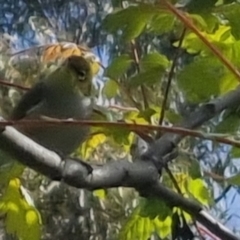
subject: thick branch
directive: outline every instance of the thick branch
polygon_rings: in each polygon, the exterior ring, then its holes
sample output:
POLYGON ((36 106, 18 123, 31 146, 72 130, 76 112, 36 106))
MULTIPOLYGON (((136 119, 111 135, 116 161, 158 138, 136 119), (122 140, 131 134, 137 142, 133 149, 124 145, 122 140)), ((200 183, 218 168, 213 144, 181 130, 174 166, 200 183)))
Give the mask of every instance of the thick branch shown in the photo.
POLYGON ((117 187, 122 186, 134 188, 146 196, 152 195, 165 200, 168 205, 179 207, 193 216, 198 221, 212 231, 215 235, 225 239, 234 240, 239 239, 222 225, 210 217, 203 209, 200 205, 183 197, 162 185, 159 181, 158 171, 152 162, 138 160, 132 163, 127 161, 122 161, 110 162, 102 166, 98 165, 92 165, 92 172, 90 172, 88 167, 80 161, 69 159, 62 160, 57 154, 44 148, 11 127, 6 127, 0 135, 0 145, 1 149, 7 151, 8 154, 17 159, 22 163, 55 180, 61 180, 72 186, 91 190, 95 189, 117 187))
MULTIPOLYGON (((200 107, 194 112, 189 115, 188 118, 184 119, 181 123, 175 126, 189 129, 193 129, 199 127, 207 121, 214 117, 226 109, 234 108, 240 105, 240 86, 234 90, 219 98, 213 100, 205 104, 200 107)), ((147 152, 143 154, 142 159, 148 160, 152 160, 160 170, 163 164, 162 159, 163 155, 164 156, 173 150, 182 139, 184 135, 173 133, 166 133, 159 139, 152 144, 147 152)))
MULTIPOLYGON (((90 189, 106 188, 122 186, 135 188, 146 195, 150 195, 165 199, 168 204, 172 206, 177 206, 183 209, 197 219, 200 223, 208 228, 217 236, 223 239, 238 239, 222 225, 210 217, 203 209, 200 205, 186 199, 161 185, 158 179, 158 172, 153 163, 161 165, 161 161, 166 162, 165 156, 171 152, 178 143, 184 136, 173 133, 166 133, 160 139, 153 143, 149 150, 143 155, 142 159, 147 160, 154 160, 152 161, 136 161, 132 163, 124 161, 111 162, 103 166, 92 165, 93 170, 90 174, 86 165, 71 159, 63 160, 57 154, 42 147, 18 132, 13 127, 6 127, 0 135, 0 148, 24 164, 53 179, 63 180, 68 184, 76 187, 90 189)), ((230 92, 222 97, 203 105, 182 122, 178 126, 190 129, 198 127, 208 120, 215 116, 225 109, 235 107, 240 105, 240 87, 235 90, 230 92)))

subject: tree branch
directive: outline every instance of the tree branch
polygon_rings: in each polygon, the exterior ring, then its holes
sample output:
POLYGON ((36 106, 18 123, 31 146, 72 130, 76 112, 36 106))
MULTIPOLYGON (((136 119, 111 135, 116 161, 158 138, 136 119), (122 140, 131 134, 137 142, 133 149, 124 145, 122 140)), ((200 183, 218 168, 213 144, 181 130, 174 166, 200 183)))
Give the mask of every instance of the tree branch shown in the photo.
MULTIPOLYGON (((154 196, 165 200, 168 205, 179 207, 193 216, 199 222, 215 234, 223 239, 235 240, 239 239, 220 223, 215 220, 198 204, 190 200, 183 197, 162 185, 159 181, 159 174, 154 164, 150 161, 136 161, 132 163, 127 161, 120 161, 110 162, 104 165, 91 165, 92 169, 92 173, 88 171, 88 167, 80 161, 73 159, 63 159, 55 153, 39 145, 27 137, 20 133, 12 127, 9 126, 2 130, 0 136, 0 148, 22 163, 51 178, 52 179, 62 181, 72 186, 92 190, 102 188, 107 188, 123 186, 135 188, 137 190, 145 196, 154 196)), ((169 160, 162 158, 166 161, 169 160)), ((170 158, 172 158, 170 153, 170 158)))
MULTIPOLYGON (((240 105, 240 86, 234 90, 229 92, 223 96, 213 100, 201 106, 193 112, 185 119, 180 123, 174 126, 188 129, 192 129, 200 127, 204 123, 206 122, 220 113, 224 110, 234 108, 240 105)), ((157 140, 152 144, 147 152, 143 154, 142 159, 149 160, 153 161, 158 169, 161 170, 162 166, 166 164, 161 160, 163 156, 172 151, 182 139, 184 135, 173 133, 165 133, 161 138, 157 140)))
MULTIPOLYGON (((163 199, 171 206, 178 206, 196 218, 196 220, 209 229, 217 236, 223 239, 239 239, 222 225, 208 215, 199 204, 193 202, 181 196, 159 183, 158 174, 159 166, 167 162, 173 158, 171 154, 178 143, 184 136, 176 133, 166 133, 159 139, 152 144, 147 152, 141 158, 145 161, 140 160, 132 162, 122 161, 110 162, 102 166, 98 165, 91 165, 93 171, 90 173, 86 165, 73 159, 63 159, 55 153, 44 148, 17 131, 12 127, 2 127, 0 137, 0 148, 22 163, 53 179, 62 180, 68 184, 80 188, 85 188, 91 190, 101 188, 106 188, 123 186, 134 188, 146 196, 155 196, 163 199), (157 169, 154 165, 159 165, 157 169)), ((190 129, 198 127, 227 108, 232 108, 240 105, 240 87, 217 99, 213 100, 208 103, 204 104, 183 121, 178 126, 190 129)))

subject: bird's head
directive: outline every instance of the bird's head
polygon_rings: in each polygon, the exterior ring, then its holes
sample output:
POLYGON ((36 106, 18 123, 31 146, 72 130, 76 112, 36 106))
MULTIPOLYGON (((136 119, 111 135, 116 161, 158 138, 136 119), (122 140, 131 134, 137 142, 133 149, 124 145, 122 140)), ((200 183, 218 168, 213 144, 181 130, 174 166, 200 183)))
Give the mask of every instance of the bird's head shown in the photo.
POLYGON ((71 77, 71 81, 73 81, 74 86, 80 90, 85 96, 89 96, 91 93, 92 80, 93 76, 91 64, 88 60, 83 57, 79 56, 75 56, 73 55, 66 59, 63 64, 68 70, 71 74, 72 78, 71 77))

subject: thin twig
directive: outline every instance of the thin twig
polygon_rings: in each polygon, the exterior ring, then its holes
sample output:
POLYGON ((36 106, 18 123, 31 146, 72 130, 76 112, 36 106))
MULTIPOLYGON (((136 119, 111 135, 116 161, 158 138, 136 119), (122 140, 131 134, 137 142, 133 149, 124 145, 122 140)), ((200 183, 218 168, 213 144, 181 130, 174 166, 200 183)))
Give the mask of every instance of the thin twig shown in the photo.
POLYGON ((184 15, 184 13, 172 5, 169 1, 165 0, 158 0, 161 2, 177 17, 180 21, 184 23, 185 26, 193 31, 199 38, 214 54, 230 71, 231 72, 235 75, 238 81, 240 81, 240 73, 234 65, 227 59, 224 56, 217 47, 216 47, 202 34, 188 17, 184 15))
POLYGON ((8 82, 3 80, 0 80, 0 85, 6 86, 9 87, 13 87, 18 89, 23 90, 25 91, 30 89, 31 88, 27 87, 13 83, 8 82))
MULTIPOLYGON (((168 75, 167 84, 164 95, 163 101, 162 103, 160 116, 159 121, 159 125, 162 125, 165 114, 166 106, 168 98, 171 85, 174 74, 174 70, 177 64, 177 61, 181 51, 180 51, 184 37, 186 32, 186 28, 184 28, 180 37, 176 52, 175 53, 170 70, 168 75)), ((156 136, 156 140, 157 139, 161 136, 161 132, 158 132, 156 136)))
POLYGON ((52 119, 50 120, 31 120, 9 121, 0 121, 0 127, 11 126, 20 126, 37 127, 63 125, 79 125, 97 127, 95 126, 108 127, 106 128, 112 127, 116 127, 128 129, 130 131, 158 131, 160 130, 166 132, 173 133, 185 136, 197 137, 198 138, 205 139, 217 142, 226 144, 237 147, 240 147, 240 141, 237 141, 223 137, 221 137, 226 135, 213 134, 209 133, 204 133, 200 131, 197 131, 184 128, 153 125, 140 124, 120 122, 95 121, 83 120, 62 120, 50 118, 46 117, 46 119, 52 119))
MULTIPOLYGON (((134 58, 134 61, 136 65, 137 71, 139 74, 140 72, 139 59, 139 55, 137 49, 135 40, 131 40, 131 45, 134 58)), ((142 96, 143 98, 144 109, 147 109, 148 107, 148 103, 146 95, 146 92, 144 86, 141 85, 140 87, 142 96)), ((121 5, 124 10, 124 5, 122 0, 121 2, 121 5)))
MULTIPOLYGON (((132 40, 131 43, 132 50, 134 58, 135 64, 136 64, 137 72, 140 73, 139 58, 138 52, 137 49, 135 40, 132 40)), ((144 109, 147 109, 149 105, 148 104, 146 93, 146 91, 143 85, 140 86, 140 87, 143 98, 144 109)))

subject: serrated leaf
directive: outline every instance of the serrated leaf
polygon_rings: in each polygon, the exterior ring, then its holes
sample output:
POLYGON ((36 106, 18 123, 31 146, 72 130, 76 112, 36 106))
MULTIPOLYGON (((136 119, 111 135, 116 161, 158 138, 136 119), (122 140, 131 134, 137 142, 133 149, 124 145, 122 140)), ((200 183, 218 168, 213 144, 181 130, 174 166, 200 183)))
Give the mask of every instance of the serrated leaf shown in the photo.
POLYGON ((109 79, 104 85, 103 90, 103 94, 109 99, 113 98, 117 95, 119 87, 118 83, 116 81, 109 79))
POLYGON ((130 57, 129 55, 125 54, 122 55, 114 59, 113 60, 109 66, 107 67, 105 75, 113 79, 117 79, 121 77, 128 69, 131 65, 133 61, 130 57))

